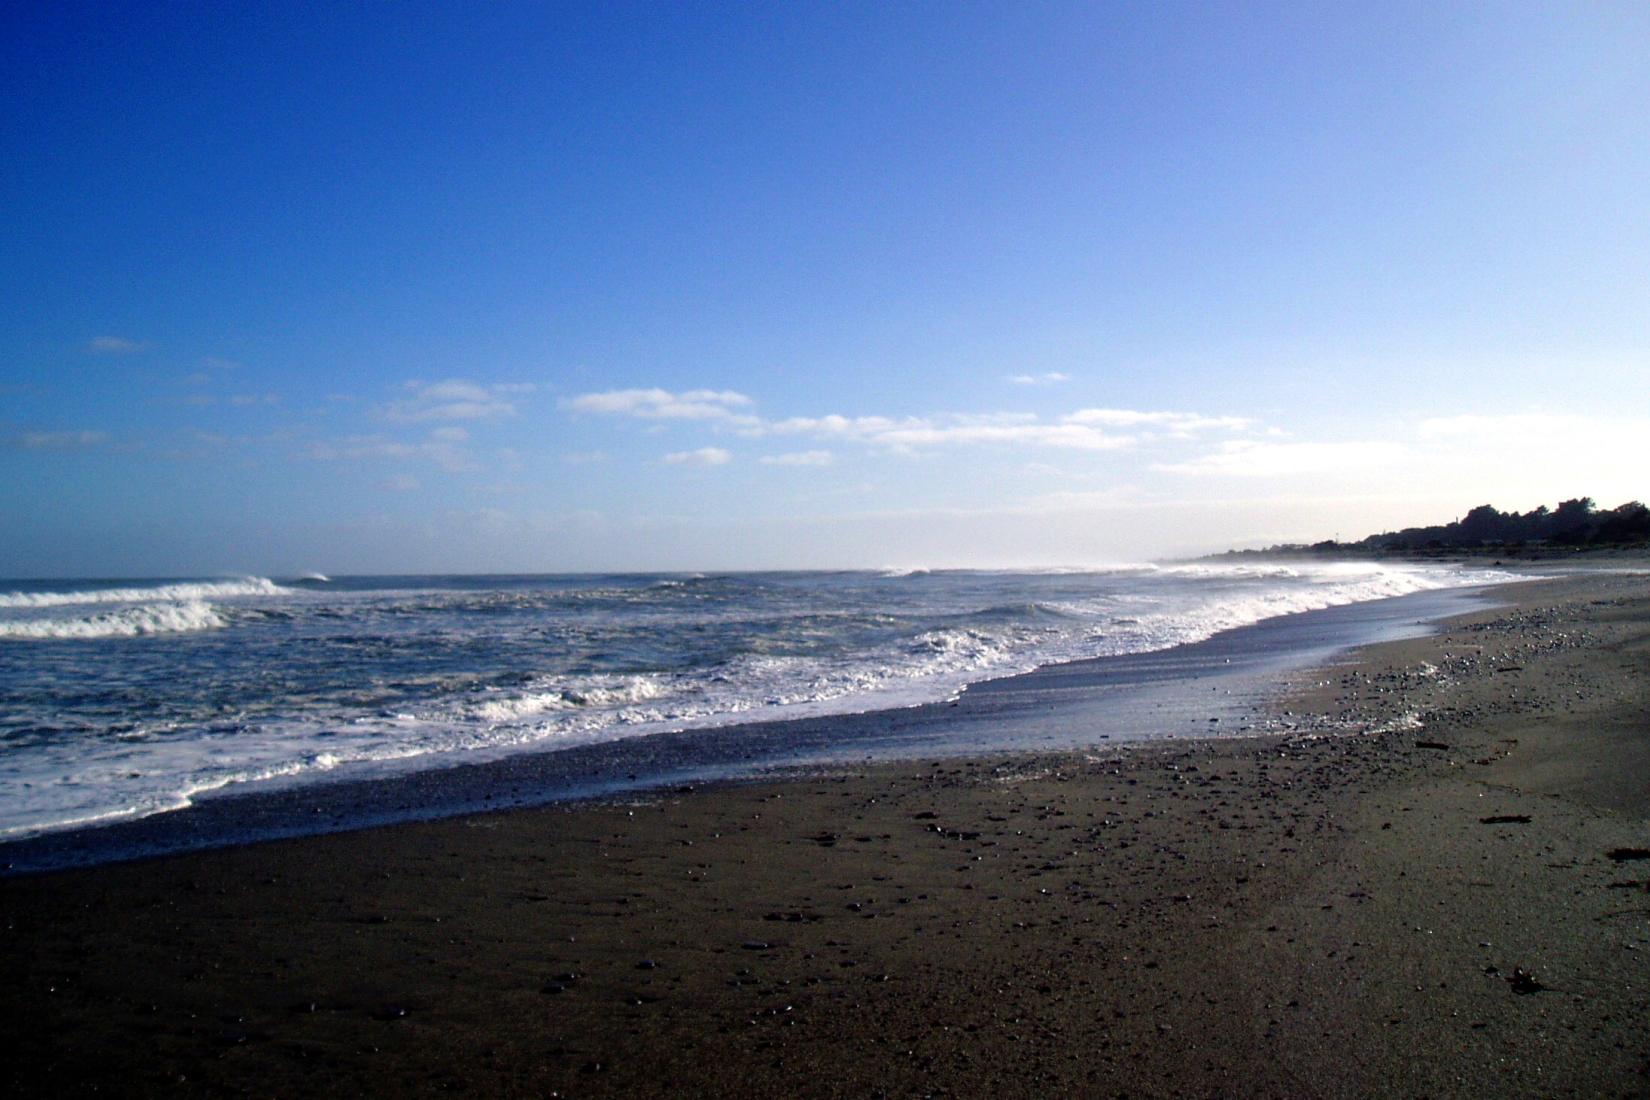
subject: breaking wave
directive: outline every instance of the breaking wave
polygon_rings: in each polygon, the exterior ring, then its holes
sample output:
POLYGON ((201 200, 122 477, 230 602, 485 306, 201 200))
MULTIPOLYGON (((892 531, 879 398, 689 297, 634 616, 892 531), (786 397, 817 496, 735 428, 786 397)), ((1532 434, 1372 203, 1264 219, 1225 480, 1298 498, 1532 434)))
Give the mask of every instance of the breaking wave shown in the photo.
POLYGON ((158 601, 199 601, 207 599, 278 595, 286 591, 272 581, 260 576, 228 581, 189 581, 148 587, 126 588, 98 588, 64 591, 23 592, 0 593, 0 608, 34 608, 115 603, 150 603, 158 601))
POLYGON ((204 601, 191 601, 143 604, 81 617, 9 621, 0 621, 0 638, 25 639, 95 639, 186 632, 220 628, 228 624, 220 611, 204 601))
POLYGON ((1059 662, 1172 647, 1274 616, 1434 588, 1490 583, 1507 575, 1442 567, 1245 562, 1040 571, 947 571, 518 577, 411 577, 205 581, 37 584, 0 594, 0 693, 11 705, 0 709, 0 838, 172 810, 202 793, 235 784, 297 781, 343 767, 427 767, 467 754, 570 747, 672 730, 937 702, 981 681, 1059 662), (121 641, 147 635, 171 636, 153 644, 121 641))

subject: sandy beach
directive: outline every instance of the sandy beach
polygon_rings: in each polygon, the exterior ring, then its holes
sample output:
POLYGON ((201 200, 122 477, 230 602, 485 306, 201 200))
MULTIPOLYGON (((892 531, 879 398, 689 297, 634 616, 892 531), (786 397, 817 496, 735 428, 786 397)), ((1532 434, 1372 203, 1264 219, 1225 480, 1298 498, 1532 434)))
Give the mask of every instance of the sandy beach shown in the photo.
POLYGON ((6 942, 0 1008, 14 1054, 0 1073, 11 1094, 714 1096, 1650 1096, 1650 595, 1644 575, 1602 574, 1506 587, 1503 607, 1451 621, 1430 637, 1373 646, 1297 678, 1275 705, 1278 734, 1053 753, 871 765, 776 781, 669 790, 606 804, 523 809, 0 880, 6 942))

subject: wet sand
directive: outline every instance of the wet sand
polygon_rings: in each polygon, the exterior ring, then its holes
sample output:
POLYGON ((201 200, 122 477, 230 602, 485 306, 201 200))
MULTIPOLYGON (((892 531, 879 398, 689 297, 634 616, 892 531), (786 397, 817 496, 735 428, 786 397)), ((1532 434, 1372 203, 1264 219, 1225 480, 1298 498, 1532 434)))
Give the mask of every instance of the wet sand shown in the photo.
POLYGON ((14 1051, 0 1075, 13 1094, 351 1095, 1022 1096, 1078 1095, 1455 1096, 1650 1095, 1650 795, 1650 581, 1604 574, 1508 588, 1513 605, 1453 621, 1437 636, 1374 646, 1298 681, 1278 707, 1279 734, 1095 750, 866 766, 808 777, 639 796, 621 804, 521 809, 0 881, 5 940, 0 1012, 14 1051))

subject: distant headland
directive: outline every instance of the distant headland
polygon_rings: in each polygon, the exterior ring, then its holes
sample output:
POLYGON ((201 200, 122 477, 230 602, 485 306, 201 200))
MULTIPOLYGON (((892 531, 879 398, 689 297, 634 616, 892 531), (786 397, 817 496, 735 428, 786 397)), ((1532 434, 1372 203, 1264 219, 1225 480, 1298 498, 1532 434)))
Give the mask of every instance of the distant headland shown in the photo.
POLYGON ((1285 543, 1262 549, 1230 550, 1213 557, 1282 556, 1354 556, 1409 557, 1504 556, 1524 558, 1570 556, 1579 552, 1650 548, 1650 507, 1636 500, 1605 511, 1598 508, 1590 496, 1561 501, 1554 509, 1544 505, 1525 513, 1503 512, 1486 503, 1449 523, 1371 535, 1350 543, 1332 539, 1313 543, 1285 543))

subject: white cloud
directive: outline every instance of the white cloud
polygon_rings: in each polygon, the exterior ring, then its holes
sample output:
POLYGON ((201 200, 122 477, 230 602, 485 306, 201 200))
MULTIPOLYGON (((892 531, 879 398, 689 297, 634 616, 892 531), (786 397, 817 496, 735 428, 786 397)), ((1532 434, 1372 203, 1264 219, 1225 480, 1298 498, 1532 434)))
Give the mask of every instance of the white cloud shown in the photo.
POLYGON ((1618 478, 1642 482, 1647 451, 1645 440, 1650 438, 1650 416, 1587 417, 1560 413, 1524 413, 1500 415, 1463 415, 1423 419, 1415 428, 1416 437, 1431 451, 1455 455, 1462 460, 1471 460, 1548 475, 1561 470, 1594 471, 1593 479, 1618 478))
POLYGON ((258 404, 273 405, 279 404, 280 399, 276 394, 267 393, 263 394, 245 394, 235 395, 230 398, 230 404, 239 407, 244 407, 258 404))
MULTIPOLYGON (((1254 423, 1247 418, 1175 412, 1146 412, 1112 409, 1084 409, 1050 420, 1031 413, 1006 412, 895 417, 875 415, 850 417, 837 414, 766 419, 749 411, 754 403, 747 396, 731 391, 693 390, 678 393, 656 388, 619 390, 584 394, 562 403, 571 411, 628 416, 651 421, 696 421, 751 437, 802 436, 825 441, 848 442, 894 451, 957 446, 1030 447, 1093 451, 1116 451, 1164 434, 1181 437, 1204 431, 1246 432, 1254 423)), ((1055 372, 1038 378, 1055 381, 1055 372)))
POLYGON ((134 340, 122 337, 105 335, 92 338, 85 345, 87 352, 103 355, 124 355, 133 354, 148 350, 152 346, 147 342, 134 340))
MULTIPOLYGON (((1183 459, 1167 459, 1149 467, 1156 472, 1219 482, 1246 481, 1340 486, 1343 506, 1325 511, 1345 513, 1335 524, 1344 531, 1350 524, 1367 534, 1382 522, 1415 523, 1422 519, 1399 508, 1384 508, 1382 515, 1357 518, 1356 500, 1375 494, 1392 500, 1425 501, 1462 510, 1480 502, 1520 510, 1586 494, 1609 506, 1644 494, 1645 439, 1650 438, 1650 416, 1593 417, 1545 411, 1541 413, 1448 415, 1420 419, 1381 438, 1293 440, 1264 437, 1227 440, 1183 459)), ((1296 534, 1310 534, 1312 528, 1302 525, 1296 534)))
POLYGON ((669 453, 662 458, 666 464, 701 467, 707 467, 724 465, 731 461, 732 455, 724 449, 715 447, 705 447, 694 450, 669 453))
POLYGON ((1039 375, 1019 374, 1007 376, 1007 380, 1017 385, 1032 386, 1052 385, 1069 381, 1069 376, 1061 372, 1047 372, 1039 375))
POLYGON ((435 440, 452 443, 459 443, 469 440, 469 431, 461 426, 446 426, 433 429, 430 433, 430 437, 435 440))
POLYGON ((881 445, 900 448, 964 444, 1018 445, 1102 451, 1128 447, 1135 441, 1126 436, 1111 435, 1086 425, 1076 424, 941 422, 916 425, 904 425, 879 434, 875 441, 881 445))
POLYGON ((1128 436, 1112 435, 1085 424, 1044 422, 1032 414, 1002 413, 893 419, 878 416, 850 418, 834 415, 816 418, 800 417, 766 423, 756 434, 799 434, 847 440, 897 450, 966 444, 1018 445, 1102 451, 1128 447, 1134 440, 1128 436))
POLYGON ((657 388, 610 391, 584 394, 565 401, 563 406, 574 411, 632 416, 644 419, 667 420, 743 421, 749 419, 735 410, 750 406, 753 402, 746 395, 731 391, 695 390, 676 393, 657 388))
POLYGON ((1501 415, 1463 415, 1423 419, 1415 427, 1418 446, 1428 462, 1428 478, 1472 485, 1471 498, 1490 499, 1499 506, 1524 508, 1586 493, 1609 505, 1645 495, 1650 415, 1596 417, 1562 413, 1517 413, 1501 415))
POLYGON ((1216 450, 1185 462, 1154 465, 1153 469, 1163 472, 1193 476, 1272 477, 1308 474, 1336 474, 1393 465, 1404 460, 1412 452, 1398 443, 1374 441, 1276 443, 1251 440, 1231 440, 1216 450))
POLYGON ((1191 413, 1100 408, 1082 409, 1062 417, 1062 421, 1068 423, 1130 428, 1160 428, 1176 434, 1186 434, 1205 430, 1243 431, 1253 427, 1254 421, 1248 418, 1228 416, 1207 416, 1191 413))
POLYGON ((484 385, 469 381, 455 379, 434 383, 410 382, 405 385, 412 395, 405 399, 393 402, 382 411, 385 418, 399 423, 413 423, 437 420, 477 420, 514 416, 517 411, 516 403, 508 398, 534 391, 535 385, 519 383, 484 385))
POLYGON ((826 450, 812 450, 800 452, 793 452, 764 456, 759 459, 762 464, 778 466, 799 467, 822 467, 831 465, 834 461, 833 453, 826 450))
MULTIPOLYGON (((807 434, 825 437, 866 440, 881 432, 897 427, 902 422, 891 418, 876 416, 856 417, 852 418, 833 414, 820 417, 793 417, 775 421, 768 421, 753 427, 751 434, 807 434)), ((915 424, 923 422, 908 418, 904 423, 915 424)))
POLYGON ((1501 415, 1463 415, 1429 418, 1419 422, 1416 431, 1422 439, 1471 439, 1483 441, 1499 441, 1521 447, 1530 443, 1590 433, 1602 426, 1597 420, 1562 414, 1529 413, 1501 415))
POLYGON ((414 476, 402 474, 389 477, 382 480, 377 484, 379 488, 388 492, 408 492, 417 490, 420 486, 419 481, 414 476))
POLYGON ((590 465, 604 463, 610 459, 604 451, 596 450, 595 451, 573 452, 563 453, 562 458, 563 462, 570 465, 590 465))

